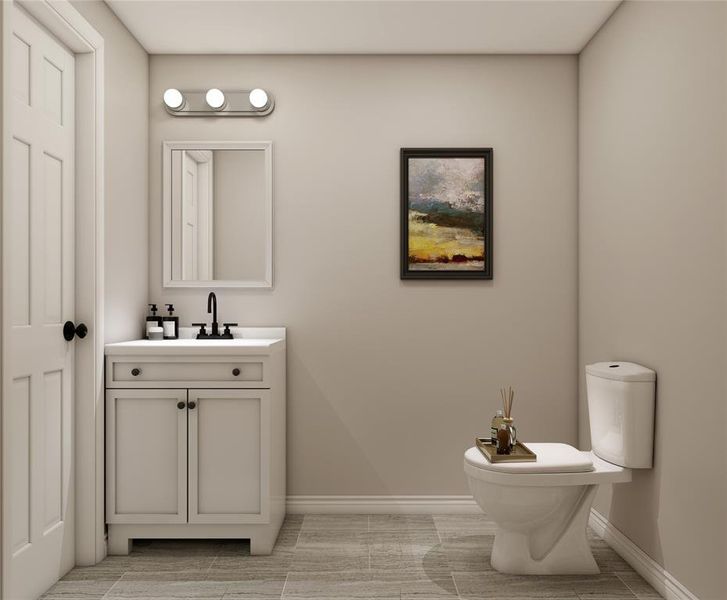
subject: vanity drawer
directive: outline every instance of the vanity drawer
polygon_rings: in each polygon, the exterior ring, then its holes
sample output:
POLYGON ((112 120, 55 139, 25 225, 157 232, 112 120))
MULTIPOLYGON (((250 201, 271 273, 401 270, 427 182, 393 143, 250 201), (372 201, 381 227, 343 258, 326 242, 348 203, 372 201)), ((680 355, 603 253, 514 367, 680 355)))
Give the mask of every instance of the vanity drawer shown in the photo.
POLYGON ((269 384, 266 371, 266 357, 251 357, 243 359, 239 357, 186 357, 164 358, 124 356, 112 356, 107 358, 106 386, 111 388, 156 387, 219 387, 268 388, 269 384))

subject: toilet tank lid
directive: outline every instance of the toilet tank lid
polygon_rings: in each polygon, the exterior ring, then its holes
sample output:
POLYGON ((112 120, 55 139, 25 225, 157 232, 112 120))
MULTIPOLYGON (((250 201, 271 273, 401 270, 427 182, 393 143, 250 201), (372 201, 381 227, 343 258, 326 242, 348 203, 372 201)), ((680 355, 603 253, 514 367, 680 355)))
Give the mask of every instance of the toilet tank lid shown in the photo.
POLYGON ((653 370, 638 364, 624 361, 611 361, 609 362, 602 362, 586 365, 586 373, 593 376, 621 381, 640 382, 650 382, 656 380, 656 374, 653 370))

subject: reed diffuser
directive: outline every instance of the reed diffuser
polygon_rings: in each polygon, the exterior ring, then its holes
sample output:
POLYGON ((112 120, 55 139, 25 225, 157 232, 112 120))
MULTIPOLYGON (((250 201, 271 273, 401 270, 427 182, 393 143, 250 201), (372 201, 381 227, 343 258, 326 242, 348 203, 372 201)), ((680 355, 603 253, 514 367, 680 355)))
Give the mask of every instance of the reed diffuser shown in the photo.
POLYGON ((503 388, 500 389, 503 405, 504 418, 497 437, 497 454, 510 454, 517 441, 517 432, 516 428, 513 424, 512 411, 512 407, 514 400, 514 391, 510 385, 507 389, 503 388))
POLYGON ((507 389, 503 388, 500 389, 501 396, 503 401, 503 409, 505 418, 512 419, 511 414, 512 405, 514 400, 514 391, 510 385, 507 389))

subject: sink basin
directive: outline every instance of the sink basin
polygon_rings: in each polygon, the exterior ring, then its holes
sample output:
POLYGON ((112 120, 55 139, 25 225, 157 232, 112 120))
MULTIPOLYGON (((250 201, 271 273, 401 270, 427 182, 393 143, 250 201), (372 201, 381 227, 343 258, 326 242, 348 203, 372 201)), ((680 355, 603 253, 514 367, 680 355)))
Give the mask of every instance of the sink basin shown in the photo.
POLYGON ((197 329, 189 327, 180 327, 180 338, 175 340, 149 340, 143 339, 109 344, 105 345, 106 355, 137 355, 141 354, 158 355, 212 354, 217 355, 266 355, 285 347, 286 331, 284 327, 264 327, 256 328, 250 327, 232 328, 234 339, 205 339, 199 340, 195 338, 197 329))

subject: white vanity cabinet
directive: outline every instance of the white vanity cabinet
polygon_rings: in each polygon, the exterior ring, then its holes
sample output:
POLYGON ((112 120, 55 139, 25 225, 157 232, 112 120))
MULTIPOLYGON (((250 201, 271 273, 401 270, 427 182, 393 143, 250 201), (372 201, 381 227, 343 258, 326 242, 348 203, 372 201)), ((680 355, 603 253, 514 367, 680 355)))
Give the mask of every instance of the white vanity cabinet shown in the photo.
POLYGON ((285 329, 272 327, 268 338, 199 341, 192 340, 126 342, 106 345, 106 514, 110 554, 127 554, 134 538, 250 538, 252 554, 270 554, 285 513, 285 329))

